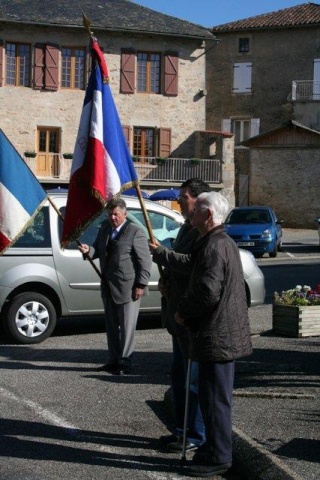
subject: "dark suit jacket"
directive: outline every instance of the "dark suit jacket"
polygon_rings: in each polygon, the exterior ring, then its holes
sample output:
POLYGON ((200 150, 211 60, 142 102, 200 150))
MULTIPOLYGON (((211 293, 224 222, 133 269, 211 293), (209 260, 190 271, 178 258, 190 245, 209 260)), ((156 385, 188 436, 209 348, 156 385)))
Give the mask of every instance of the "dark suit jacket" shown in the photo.
MULTIPOLYGON (((111 229, 109 222, 106 222, 102 227, 93 245, 90 249, 90 254, 93 259, 99 258, 101 271, 103 278, 106 282, 110 290, 113 301, 118 304, 126 303, 132 300, 132 289, 136 286, 147 286, 149 281, 152 262, 151 256, 149 250, 147 239, 141 228, 134 224, 127 221, 123 231, 123 226, 113 243, 112 253, 107 254, 107 246, 110 241, 111 229)), ((102 294, 104 289, 102 280, 102 294)))

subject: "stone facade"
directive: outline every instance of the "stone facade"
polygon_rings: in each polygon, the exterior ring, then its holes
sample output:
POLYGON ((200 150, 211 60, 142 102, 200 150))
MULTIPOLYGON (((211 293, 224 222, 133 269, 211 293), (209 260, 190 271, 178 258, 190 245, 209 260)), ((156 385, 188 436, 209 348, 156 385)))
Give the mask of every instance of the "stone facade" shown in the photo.
MULTIPOLYGON (((173 40, 172 37, 129 35, 106 34, 101 32, 99 36, 99 42, 104 49, 110 74, 110 84, 122 124, 132 126, 164 127, 172 129, 172 152, 179 151, 179 156, 192 157, 194 153, 188 146, 188 139, 196 129, 205 129, 205 97, 196 96, 199 90, 205 88, 205 56, 198 42, 180 39, 173 40), (140 94, 127 95, 119 93, 120 77, 120 48, 133 47, 139 50, 150 50, 152 44, 152 51, 161 52, 172 50, 179 52, 179 89, 177 97, 167 97, 162 95, 140 94)), ((61 153, 73 151, 78 126, 84 98, 84 91, 80 90, 59 89, 55 92, 34 90, 32 88, 4 86, 0 88, 0 126, 22 155, 25 150, 36 150, 36 126, 59 127, 61 132, 61 153)), ((87 46, 89 37, 84 30, 77 29, 73 30, 34 29, 22 26, 16 29, 6 27, 2 29, 2 38, 8 41, 27 43, 52 43, 71 46, 87 46)))
POLYGON ((207 53, 207 92, 207 128, 221 129, 223 119, 230 119, 255 118, 260 119, 260 133, 270 130, 294 118, 294 105, 291 101, 292 82, 296 80, 313 80, 314 59, 319 58, 320 40, 320 26, 313 27, 297 28, 259 29, 247 31, 215 32, 221 41, 207 53), (252 63, 252 93, 233 93, 233 64, 243 62, 252 63), (249 38, 249 52, 239 53, 239 38, 249 38))
MULTIPOLYGON (((314 77, 314 60, 320 58, 320 25, 316 23, 304 26, 271 26, 261 29, 259 22, 260 17, 256 17, 256 27, 244 28, 245 20, 213 29, 213 33, 221 40, 207 55, 207 99, 206 118, 207 129, 222 129, 227 124, 232 132, 236 124, 242 121, 247 122, 249 138, 272 130, 292 120, 296 120, 306 126, 320 131, 319 98, 307 103, 292 100, 292 89, 293 81, 307 80, 312 81, 314 77), (251 91, 247 93, 233 93, 234 65, 243 63, 252 64, 251 91), (244 38, 248 39, 249 48, 247 52, 239 53, 239 41, 244 38)), ((319 215, 319 187, 314 180, 319 174, 319 165, 317 161, 317 150, 306 145, 297 144, 297 150, 292 149, 279 151, 275 145, 269 145, 268 150, 257 149, 248 144, 249 148, 236 143, 234 155, 235 173, 235 204, 265 204, 274 207, 277 214, 285 220, 285 226, 314 228, 313 215, 319 215), (240 192, 239 179, 248 177, 247 192, 240 192), (312 187, 309 191, 307 186, 310 179, 312 187), (308 219, 304 213, 308 211, 308 219)), ((248 138, 244 136, 241 140, 248 138)))
POLYGON ((320 186, 319 182, 320 174, 320 164, 319 160, 320 148, 320 133, 298 125, 289 121, 288 125, 247 141, 251 153, 250 172, 249 205, 269 205, 274 209, 279 219, 283 219, 283 226, 287 228, 308 228, 312 229, 316 227, 314 219, 319 217, 319 210, 320 186))

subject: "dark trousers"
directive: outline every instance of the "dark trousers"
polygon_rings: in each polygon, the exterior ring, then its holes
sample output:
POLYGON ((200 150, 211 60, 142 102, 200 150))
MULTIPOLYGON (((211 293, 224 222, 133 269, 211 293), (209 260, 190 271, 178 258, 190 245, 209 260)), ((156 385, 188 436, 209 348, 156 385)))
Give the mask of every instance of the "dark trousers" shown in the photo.
POLYGON ((234 380, 235 362, 199 362, 199 395, 200 405, 205 426, 206 440, 206 450, 212 462, 222 464, 232 462, 232 395, 234 380))
MULTIPOLYGON (((178 337, 172 336, 173 346, 172 371, 172 384, 173 398, 176 426, 176 433, 181 436, 183 432, 184 422, 186 391, 186 384, 188 361, 188 340, 184 337, 178 337)), ((198 390, 198 364, 192 361, 189 391, 189 411, 187 423, 187 439, 191 442, 200 445, 205 441, 204 425, 199 403, 198 390)))

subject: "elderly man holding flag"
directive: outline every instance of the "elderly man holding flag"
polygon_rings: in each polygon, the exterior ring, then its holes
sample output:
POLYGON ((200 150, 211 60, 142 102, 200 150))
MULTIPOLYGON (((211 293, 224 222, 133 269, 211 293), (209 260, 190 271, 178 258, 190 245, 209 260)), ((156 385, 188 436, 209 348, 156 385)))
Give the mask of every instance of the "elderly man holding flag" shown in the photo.
POLYGON ((69 191, 66 209, 62 239, 62 246, 76 239, 89 223, 104 209, 107 202, 109 222, 103 224, 92 247, 78 242, 79 250, 89 259, 99 258, 101 271, 101 290, 106 316, 106 332, 108 341, 109 357, 107 363, 98 369, 115 374, 128 373, 131 368, 134 345, 134 337, 141 298, 147 288, 152 263, 146 236, 141 229, 126 219, 126 203, 118 197, 121 191, 133 186, 139 190, 138 179, 124 136, 121 124, 110 89, 108 71, 104 56, 99 47, 96 39, 91 36, 92 69, 85 97, 73 158, 69 191))

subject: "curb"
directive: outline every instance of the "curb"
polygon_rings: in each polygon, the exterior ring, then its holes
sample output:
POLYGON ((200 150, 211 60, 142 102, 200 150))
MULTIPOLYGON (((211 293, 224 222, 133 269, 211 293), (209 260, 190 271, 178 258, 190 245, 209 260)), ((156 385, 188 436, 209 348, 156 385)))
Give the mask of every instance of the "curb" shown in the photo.
MULTIPOLYGON (((305 480, 287 467, 278 457, 271 453, 234 425, 232 429, 233 435, 233 465, 235 470, 246 480, 305 480)), ((164 404, 168 411, 169 415, 173 416, 172 399, 172 392, 170 387, 164 394, 164 404)))
POLYGON ((234 463, 235 467, 246 480, 303 480, 302 478, 291 470, 285 465, 278 458, 252 439, 239 429, 237 427, 233 427, 233 449, 234 463))

